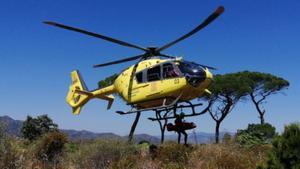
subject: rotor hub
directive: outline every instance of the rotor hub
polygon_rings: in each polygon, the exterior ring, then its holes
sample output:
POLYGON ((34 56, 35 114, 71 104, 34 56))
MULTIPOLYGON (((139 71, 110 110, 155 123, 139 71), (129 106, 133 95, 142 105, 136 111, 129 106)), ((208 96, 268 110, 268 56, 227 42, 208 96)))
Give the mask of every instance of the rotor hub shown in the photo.
POLYGON ((147 57, 158 56, 161 54, 157 51, 157 47, 148 47, 145 49, 149 50, 146 52, 147 57))

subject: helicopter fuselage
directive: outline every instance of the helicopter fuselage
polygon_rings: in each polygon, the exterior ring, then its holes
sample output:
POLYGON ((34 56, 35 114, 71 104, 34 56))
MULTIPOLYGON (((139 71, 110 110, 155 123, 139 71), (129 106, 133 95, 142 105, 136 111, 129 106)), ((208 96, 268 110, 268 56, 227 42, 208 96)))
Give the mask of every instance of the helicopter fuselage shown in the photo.
POLYGON ((188 101, 201 96, 206 91, 212 80, 212 75, 207 68, 203 68, 192 62, 182 61, 182 58, 174 59, 167 59, 163 60, 158 58, 154 58, 139 62, 138 65, 134 65, 121 72, 114 82, 114 90, 129 104, 139 108, 147 108, 163 105, 163 101, 166 105, 176 99, 180 101, 188 101), (131 74, 134 70, 135 74, 131 74))
POLYGON ((152 58, 150 59, 144 60, 126 69, 119 74, 112 85, 91 91, 88 90, 78 70, 76 70, 71 73, 72 81, 66 100, 73 109, 73 114, 79 114, 82 107, 91 99, 96 98, 108 101, 108 109, 110 108, 113 102, 114 98, 113 94, 116 93, 122 97, 126 103, 133 106, 138 110, 143 109, 167 106, 174 102, 179 103, 185 101, 189 101, 202 96, 205 92, 210 93, 208 88, 212 81, 213 76, 208 69, 196 63, 184 61, 180 58, 174 59, 166 59, 152 58))

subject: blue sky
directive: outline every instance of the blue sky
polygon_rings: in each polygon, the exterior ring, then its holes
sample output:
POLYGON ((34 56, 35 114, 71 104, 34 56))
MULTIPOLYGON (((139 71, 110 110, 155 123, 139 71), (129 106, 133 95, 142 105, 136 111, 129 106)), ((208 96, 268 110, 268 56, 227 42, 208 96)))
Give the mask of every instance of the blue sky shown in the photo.
MULTIPOLYGON (((138 50, 127 48, 94 38, 42 24, 43 20, 50 20, 85 29, 124 40, 142 46, 160 46, 191 30, 220 5, 225 7, 225 13, 206 28, 188 39, 168 49, 165 53, 184 56, 185 59, 214 66, 219 69, 213 73, 226 73, 246 70, 267 72, 287 79, 291 85, 284 93, 270 97, 266 106, 266 121, 275 125, 278 131, 282 131, 284 125, 291 122, 300 121, 298 106, 300 93, 299 67, 300 46, 300 17, 299 13, 300 1, 259 0, 231 1, 224 0, 214 1, 209 0, 205 1, 192 0, 188 1, 161 1, 157 0, 147 1, 73 1, 69 0, 59 1, 37 1, 33 0, 21 1, 1 1, 0 8, 0 100, 0 115, 8 115, 16 119, 24 120, 28 114, 34 116, 47 113, 61 128, 72 129, 83 129, 98 132, 112 132, 123 135, 128 134, 134 115, 121 116, 113 112, 124 108, 125 103, 118 98, 110 111, 105 110, 106 102, 98 100, 94 100, 88 103, 79 116, 73 116, 65 100, 70 82, 70 72, 75 69, 80 70, 89 88, 93 89, 97 87, 97 81, 123 69, 134 62, 96 69, 91 65, 133 55, 140 54, 138 50)), ((259 122, 258 115, 250 102, 241 102, 224 121, 221 127, 221 131, 235 131, 240 128, 245 128, 247 124, 259 122)), ((150 122, 146 117, 153 116, 149 111, 142 115, 136 133, 159 134, 159 127, 157 123, 150 122)), ((198 126, 197 131, 214 132, 214 123, 208 115, 185 119, 196 122, 198 126)))

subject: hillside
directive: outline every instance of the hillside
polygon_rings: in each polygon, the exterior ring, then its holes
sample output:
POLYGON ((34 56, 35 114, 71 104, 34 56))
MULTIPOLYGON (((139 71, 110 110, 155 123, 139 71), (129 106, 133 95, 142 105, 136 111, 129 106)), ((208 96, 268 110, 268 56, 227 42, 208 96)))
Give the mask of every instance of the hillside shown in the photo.
MULTIPOLYGON (((85 130, 79 130, 65 129, 61 129, 62 132, 68 135, 69 139, 74 140, 79 140, 98 139, 125 139, 128 137, 126 136, 122 136, 112 133, 97 133, 85 130)), ((15 120, 12 118, 8 116, 0 116, 0 124, 4 124, 6 133, 9 135, 20 137, 21 135, 21 128, 23 124, 23 121, 19 120, 15 120)), ((153 136, 146 134, 138 134, 134 136, 136 142, 139 142, 143 140, 146 140, 152 143, 156 144, 160 142, 160 139, 154 136, 153 136)))
POLYGON ((20 130, 23 124, 23 121, 19 120, 15 120, 8 116, 0 116, 0 123, 3 124, 4 124, 5 131, 10 135, 17 136, 21 136, 20 130))
MULTIPOLYGON (((107 139, 105 138, 114 139, 127 139, 127 136, 122 136, 112 133, 97 133, 85 130, 62 129, 61 129, 62 132, 68 135, 69 138, 73 140, 99 139, 107 139)), ((1 123, 5 124, 6 130, 6 132, 10 135, 20 137, 21 135, 20 130, 22 126, 23 121, 19 120, 15 120, 12 118, 8 116, 0 116, 0 123, 1 123)), ((188 142, 191 143, 211 143, 214 138, 214 134, 212 133, 200 132, 191 132, 189 133, 188 142)), ((139 142, 143 140, 146 140, 152 143, 156 144, 160 143, 160 135, 154 136, 146 134, 137 134, 133 137, 135 138, 135 142, 139 142)), ((177 134, 174 132, 166 132, 165 135, 165 140, 171 140, 176 141, 177 139, 177 134)), ((221 132, 220 135, 220 139, 221 137, 222 139, 225 132, 221 132)), ((229 134, 234 135, 234 132, 229 134)))

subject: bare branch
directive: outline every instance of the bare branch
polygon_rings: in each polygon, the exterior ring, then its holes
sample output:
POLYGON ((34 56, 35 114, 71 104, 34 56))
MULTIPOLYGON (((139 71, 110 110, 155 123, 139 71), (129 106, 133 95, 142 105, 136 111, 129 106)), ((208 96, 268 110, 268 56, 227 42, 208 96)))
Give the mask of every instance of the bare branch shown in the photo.
POLYGON ((212 120, 217 121, 219 120, 215 118, 211 110, 212 109, 208 109, 210 116, 214 119, 212 120))

